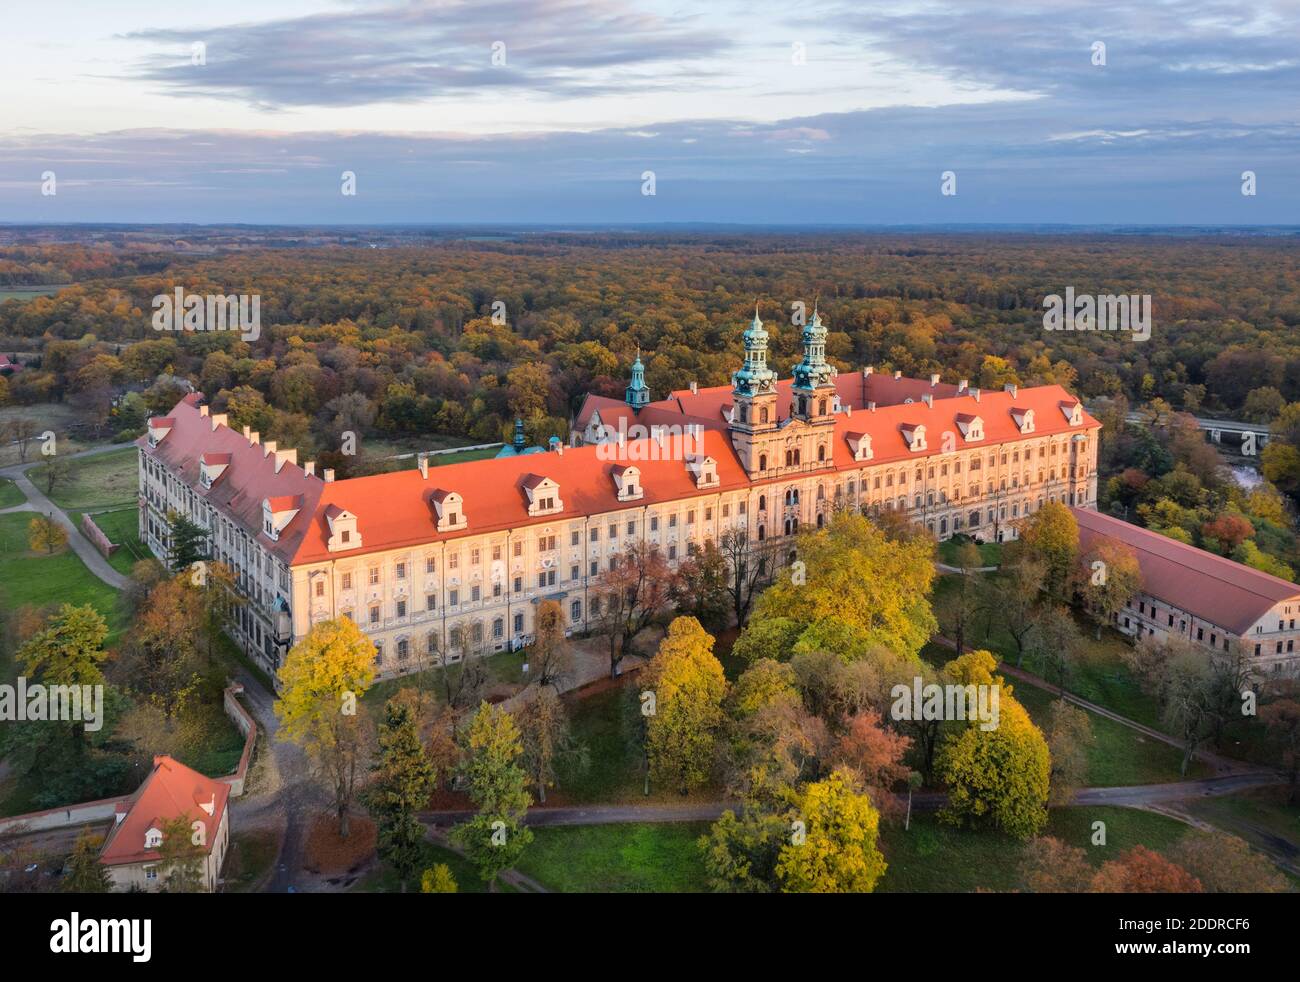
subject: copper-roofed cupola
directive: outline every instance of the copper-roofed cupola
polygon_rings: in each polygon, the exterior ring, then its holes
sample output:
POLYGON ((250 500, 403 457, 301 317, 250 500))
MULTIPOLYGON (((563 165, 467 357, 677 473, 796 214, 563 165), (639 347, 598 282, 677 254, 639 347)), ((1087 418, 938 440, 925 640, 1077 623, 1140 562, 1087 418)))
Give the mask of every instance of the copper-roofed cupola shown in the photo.
POLYGON ((815 307, 812 317, 803 330, 803 359, 793 367, 792 402, 791 414, 795 418, 814 423, 833 423, 836 392, 834 368, 825 361, 826 330, 815 307))

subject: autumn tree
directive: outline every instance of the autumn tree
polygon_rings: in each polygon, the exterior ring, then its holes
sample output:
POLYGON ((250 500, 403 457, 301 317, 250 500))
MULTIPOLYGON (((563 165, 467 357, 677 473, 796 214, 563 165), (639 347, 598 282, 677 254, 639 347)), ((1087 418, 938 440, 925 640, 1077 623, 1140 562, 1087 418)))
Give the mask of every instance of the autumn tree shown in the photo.
POLYGON ((1088 863, 1084 849, 1066 844, 1052 836, 1032 838, 1025 846, 1021 856, 1020 875, 1026 890, 1033 893, 1082 893, 1088 891, 1095 873, 1094 868, 1088 863))
POLYGON ((423 871, 421 879, 421 893, 458 893, 458 885, 449 867, 445 864, 435 864, 434 866, 423 871))
POLYGON ((868 796, 857 789, 851 773, 837 769, 826 780, 805 785, 794 801, 791 812, 792 834, 779 853, 775 870, 782 893, 866 893, 872 891, 886 869, 886 861, 877 846, 879 815, 868 796))
POLYGON ((711 889, 719 893, 774 893, 779 887, 776 868, 782 849, 792 832, 787 815, 747 804, 739 814, 728 808, 697 843, 703 855, 705 874, 711 889))
POLYGON ((546 803, 546 789, 557 785, 560 762, 568 761, 580 764, 585 761, 584 748, 579 748, 573 740, 568 713, 561 698, 551 688, 538 688, 515 713, 523 748, 522 764, 542 804, 546 803))
POLYGON ((963 687, 988 686, 990 706, 994 691, 998 694, 998 720, 969 719, 963 730, 947 739, 939 751, 938 768, 940 776, 949 789, 949 801, 939 817, 953 824, 991 824, 1018 838, 1027 839, 1037 834, 1046 823, 1050 778, 1050 757, 1046 740, 1000 677, 992 674, 997 662, 988 652, 978 651, 968 656, 965 664, 950 661, 944 671, 963 687))
POLYGON ((572 675, 574 665, 572 651, 565 633, 565 619, 562 606, 556 600, 543 600, 538 606, 535 617, 534 644, 529 648, 528 657, 530 670, 539 686, 556 686, 572 675))
POLYGON ((844 728, 831 754, 832 762, 848 769, 883 814, 898 817, 904 805, 893 790, 895 785, 907 779, 912 771, 902 762, 911 745, 910 739, 893 731, 884 725, 880 714, 874 710, 864 710, 846 720, 844 728))
POLYGON ((712 653, 714 640, 694 617, 674 618, 656 654, 646 669, 644 685, 653 694, 654 706, 647 719, 646 734, 647 758, 651 779, 669 785, 684 794, 708 781, 712 767, 716 734, 722 722, 722 706, 726 685, 722 667, 712 653))
POLYGON ((374 646, 349 617, 317 622, 303 639, 291 648, 278 672, 279 696, 274 706, 283 738, 302 746, 332 793, 341 838, 347 838, 349 831, 348 810, 355 794, 357 778, 363 766, 368 733, 358 709, 360 699, 374 679, 374 646))
POLYGON ((1100 893, 1200 893, 1204 891, 1201 882, 1180 866, 1142 845, 1137 845, 1121 854, 1117 859, 1105 862, 1092 878, 1089 892, 1100 893))
POLYGON ((68 540, 66 530, 51 517, 37 515, 30 520, 28 526, 28 542, 30 550, 37 552, 44 550, 48 554, 52 554, 66 545, 68 540))
POLYGON ((1019 521, 1018 527, 1025 554, 1043 563, 1046 571, 1045 587, 1050 596, 1064 599, 1067 585, 1076 561, 1079 544, 1079 538, 1077 522, 1067 506, 1058 502, 1048 502, 1030 516, 1019 521))
POLYGON ((194 893, 204 890, 203 858, 207 854, 204 844, 196 838, 198 834, 191 824, 191 819, 183 815, 170 820, 161 820, 162 843, 157 849, 158 860, 156 865, 164 891, 170 893, 194 893))
POLYGON ((497 877, 516 863, 532 837, 532 832, 522 823, 531 800, 526 787, 528 778, 521 761, 524 751, 521 735, 512 715, 503 709, 483 701, 460 736, 463 758, 459 769, 470 798, 479 810, 473 818, 454 827, 452 837, 476 865, 484 881, 494 890, 497 877))
POLYGON ((906 657, 916 657, 938 628, 928 598, 934 574, 931 542, 919 539, 905 542, 892 542, 864 516, 841 510, 823 530, 800 533, 796 541, 797 560, 758 599, 748 626, 737 640, 732 652, 750 661, 763 656, 783 660, 802 651, 829 650, 847 661, 861 659, 873 648, 885 648, 906 657))
POLYGON ((1269 698, 1259 711, 1259 718, 1277 749, 1279 760, 1287 777, 1289 790, 1288 803, 1294 805, 1300 798, 1300 682, 1291 681, 1269 698))
POLYGON ((1135 552, 1124 543, 1108 538, 1101 538, 1081 557, 1076 569, 1075 585, 1085 607, 1096 622, 1096 639, 1100 640, 1103 627, 1112 624, 1116 615, 1142 588, 1141 570, 1135 552))
POLYGON ((86 894, 111 892, 112 882, 107 868, 99 860, 99 852, 103 842, 103 837, 84 829, 77 837, 72 853, 68 861, 68 872, 62 882, 62 888, 65 892, 86 894))
POLYGON ((1011 638, 1016 648, 1016 666, 1022 666, 1036 622, 1035 618, 1038 608, 1038 596, 1046 581, 1046 565, 1043 561, 1021 556, 1014 562, 1004 564, 996 574, 981 579, 984 594, 983 607, 1011 638))
POLYGON ((378 832, 378 855, 397 872, 403 893, 408 879, 418 869, 422 854, 421 846, 425 836, 425 829, 418 817, 418 811, 426 806, 436 781, 436 772, 421 741, 415 715, 409 702, 391 698, 385 707, 385 718, 378 731, 379 756, 372 768, 374 778, 362 797, 376 823, 378 832))
POLYGON ((1059 694, 1064 695, 1066 686, 1084 649, 1085 640, 1069 609, 1060 605, 1045 603, 1037 611, 1033 620, 1034 629, 1029 638, 1027 649, 1030 661, 1044 680, 1057 686, 1059 694))
POLYGON ((1046 737, 1051 763, 1049 805, 1067 805, 1072 801, 1076 790, 1087 785, 1090 762, 1090 751, 1094 743, 1090 719, 1087 712, 1059 697, 1051 705, 1046 737))
POLYGON ((608 640, 611 678, 617 677, 621 661, 630 653, 633 640, 663 614, 669 605, 673 572, 656 545, 646 542, 638 542, 611 559, 611 567, 591 586, 590 614, 608 640))
POLYGON ((1206 831, 1191 830, 1170 850, 1169 859, 1201 883, 1203 890, 1209 893, 1279 893, 1288 891, 1288 882, 1267 857, 1254 851, 1239 837, 1218 829, 1206 831))
POLYGON ((773 540, 758 541, 751 539, 747 527, 741 525, 726 527, 719 538, 718 548, 727 565, 727 588, 737 625, 745 627, 753 602, 763 587, 769 583, 775 572, 775 546, 773 540))

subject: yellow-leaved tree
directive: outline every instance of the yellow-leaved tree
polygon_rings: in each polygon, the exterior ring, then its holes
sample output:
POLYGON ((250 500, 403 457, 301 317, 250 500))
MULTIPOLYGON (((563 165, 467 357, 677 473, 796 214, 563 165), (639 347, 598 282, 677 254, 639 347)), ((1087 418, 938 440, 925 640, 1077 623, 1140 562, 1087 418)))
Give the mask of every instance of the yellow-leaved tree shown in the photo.
POLYGON ((290 650, 278 672, 280 692, 274 707, 283 737, 303 747, 321 779, 331 790, 341 838, 349 834, 348 809, 354 797, 357 778, 364 769, 364 753, 368 732, 359 699, 373 682, 375 647, 349 617, 320 622, 290 650))
POLYGON ((845 769, 837 769, 826 780, 806 784, 797 795, 791 815, 792 830, 789 841, 781 848, 775 871, 782 892, 828 893, 871 892, 888 866, 877 846, 879 815, 868 795, 859 791, 854 776, 845 769))
POLYGON ((673 786, 683 794, 707 781, 713 764, 715 740, 723 719, 722 702, 726 693, 726 681, 722 667, 712 652, 714 640, 693 616, 675 618, 646 671, 646 689, 653 694, 653 707, 646 717, 646 740, 649 772, 652 779, 673 786))
POLYGON ((751 661, 766 657, 783 660, 804 651, 832 651, 846 661, 857 661, 879 647, 913 659, 938 628, 928 597, 934 575, 932 541, 925 537, 895 542, 863 516, 848 511, 837 513, 824 530, 801 533, 795 541, 795 558, 759 598, 748 626, 735 643, 734 653, 751 661))

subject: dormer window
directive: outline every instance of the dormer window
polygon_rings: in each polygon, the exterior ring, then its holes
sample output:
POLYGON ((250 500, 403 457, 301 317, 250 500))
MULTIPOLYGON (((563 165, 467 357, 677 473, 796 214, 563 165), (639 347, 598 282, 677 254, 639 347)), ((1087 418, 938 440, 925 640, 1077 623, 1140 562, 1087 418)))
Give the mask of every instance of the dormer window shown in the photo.
POLYGON ((1063 414, 1071 426, 1081 425, 1083 421, 1083 412, 1081 404, 1076 401, 1061 401, 1059 406, 1063 414))
POLYGON ((457 492, 438 489, 432 492, 430 499, 434 509, 437 532, 444 532, 462 530, 468 526, 463 510, 463 503, 461 495, 457 492))
POLYGON ((863 433, 848 433, 847 439, 855 461, 871 460, 873 455, 871 435, 863 433))
POLYGON ((983 420, 979 415, 960 413, 955 418, 958 427, 967 443, 984 439, 983 420))
POLYGON ((903 424, 900 429, 904 439, 911 451, 916 452, 926 450, 926 427, 922 424, 903 424))
POLYGON ((268 498, 263 500, 263 532, 274 541, 278 541, 279 535, 293 520, 302 506, 302 495, 297 495, 268 498))
POLYGON ((329 535, 327 549, 331 552, 360 547, 362 543, 362 537, 358 528, 358 519, 355 514, 336 505, 329 505, 325 512, 329 535))
POLYGON ((174 426, 174 418, 167 417, 149 419, 148 424, 148 443, 151 448, 157 446, 164 439, 174 426))
POLYGON ((633 465, 615 467, 611 473, 615 483, 617 499, 621 501, 637 500, 643 497, 643 489, 640 481, 641 473, 639 468, 633 465))
POLYGON ((200 483, 202 487, 209 489, 219 480, 231 463, 231 455, 227 453, 203 453, 200 458, 200 483))
POLYGON ((1025 408, 1013 407, 1010 411, 1014 421, 1020 433, 1025 434, 1033 433, 1035 430, 1035 415, 1033 409, 1025 408))
POLYGON ((715 459, 708 455, 694 454, 686 458, 687 467, 694 476, 697 488, 705 488, 717 486, 720 482, 717 471, 717 464, 715 459))
POLYGON ((151 827, 146 831, 145 838, 145 849, 157 849, 162 846, 163 838, 161 830, 155 827, 151 827))
POLYGON ((528 515, 533 516, 550 514, 562 511, 563 507, 558 484, 550 478, 530 473, 523 481, 523 487, 528 498, 528 515))

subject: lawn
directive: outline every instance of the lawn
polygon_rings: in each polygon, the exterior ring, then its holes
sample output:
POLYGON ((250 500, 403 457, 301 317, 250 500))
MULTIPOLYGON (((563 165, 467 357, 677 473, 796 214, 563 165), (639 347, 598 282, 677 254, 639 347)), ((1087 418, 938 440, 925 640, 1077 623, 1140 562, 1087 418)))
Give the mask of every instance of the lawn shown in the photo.
MULTIPOLYGON (((1199 799, 1188 802, 1187 807, 1193 815, 1242 838, 1255 848, 1288 862, 1295 868, 1300 867, 1300 805, 1289 805, 1286 801, 1287 793, 1285 788, 1264 788, 1236 795, 1199 799)), ((1298 878, 1292 873, 1293 882, 1298 878)))
MULTIPOLYGON (((965 541, 970 541, 962 537, 953 537, 939 543, 938 549, 940 561, 948 565, 956 565, 958 550, 965 541)), ((998 543, 983 543, 978 545, 982 566, 1000 566, 1002 546, 998 543)))
POLYGON ((110 630, 108 645, 112 645, 125 626, 125 620, 118 606, 117 592, 92 574, 69 547, 52 555, 31 553, 27 547, 27 527, 32 515, 24 513, 0 514, 0 611, 11 611, 25 605, 39 606, 66 603, 75 605, 90 604, 104 616, 110 630))
MULTIPOLYGON (((96 525, 106 534, 111 542, 120 546, 108 560, 114 568, 125 575, 129 575, 135 563, 143 559, 151 558, 151 553, 138 537, 138 509, 134 506, 108 511, 91 510, 91 516, 96 525)), ((70 511, 69 516, 79 528, 84 511, 70 511)))
POLYGON ((270 871, 277 857, 280 842, 274 833, 262 830, 231 834, 229 848, 222 874, 225 892, 249 892, 255 889, 270 871))
MULTIPOLYGON (((910 831, 904 832, 900 824, 892 823, 882 827, 881 847, 889 866, 878 888, 878 892, 968 892, 980 889, 1007 891, 1021 889, 1020 863, 1024 844, 998 831, 961 829, 940 822, 934 815, 914 815, 910 831)), ((1186 832, 1188 827, 1171 818, 1138 810, 1113 807, 1054 808, 1044 833, 1085 850, 1090 862, 1097 866, 1138 843, 1161 852, 1176 843, 1186 832), (1106 846, 1092 846, 1093 822, 1105 822, 1106 846)))
POLYGON ((52 492, 46 492, 45 476, 46 466, 41 463, 27 471, 31 482, 63 509, 96 510, 136 504, 138 492, 138 452, 133 446, 95 456, 71 459, 71 470, 67 480, 56 484, 52 492))
POLYGON ((697 839, 708 831, 709 823, 635 823, 625 824, 535 828, 534 837, 516 868, 553 891, 564 892, 704 892, 708 890, 697 839))
POLYGON ((0 479, 0 509, 16 506, 24 503, 26 499, 24 494, 12 481, 5 479, 0 479))

